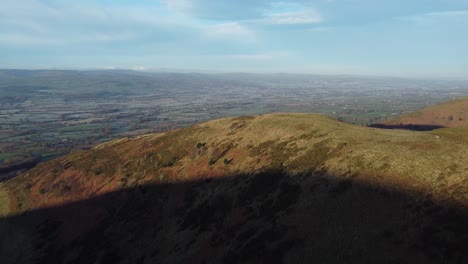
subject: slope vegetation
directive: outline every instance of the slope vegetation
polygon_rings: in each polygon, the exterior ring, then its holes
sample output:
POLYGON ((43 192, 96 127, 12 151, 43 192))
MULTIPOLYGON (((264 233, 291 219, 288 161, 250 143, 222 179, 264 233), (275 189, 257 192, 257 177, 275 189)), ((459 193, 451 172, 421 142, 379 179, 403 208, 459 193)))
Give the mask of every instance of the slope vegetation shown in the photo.
POLYGON ((371 125, 373 127, 392 129, 406 129, 413 130, 428 131, 439 138, 461 144, 468 144, 468 97, 463 97, 454 100, 431 106, 415 112, 404 114, 404 115, 387 120, 380 123, 371 125))
POLYGON ((468 147, 427 133, 398 130, 387 130, 349 125, 324 116, 312 114, 273 114, 260 116, 221 119, 174 131, 112 141, 88 151, 77 152, 43 164, 28 172, 3 183, 3 193, 7 195, 9 216, 0 221, 3 242, 9 247, 0 248, 0 258, 8 261, 80 263, 90 262, 109 263, 264 263, 271 262, 364 263, 462 263, 468 260, 465 249, 468 239, 468 162, 468 147), (5 237, 10 237, 11 243, 5 243, 5 237))
POLYGON ((382 125, 393 126, 403 126, 401 127, 410 126, 426 126, 435 128, 440 127, 451 128, 464 127, 468 127, 468 97, 463 97, 425 108, 424 109, 387 120, 381 123, 382 125))

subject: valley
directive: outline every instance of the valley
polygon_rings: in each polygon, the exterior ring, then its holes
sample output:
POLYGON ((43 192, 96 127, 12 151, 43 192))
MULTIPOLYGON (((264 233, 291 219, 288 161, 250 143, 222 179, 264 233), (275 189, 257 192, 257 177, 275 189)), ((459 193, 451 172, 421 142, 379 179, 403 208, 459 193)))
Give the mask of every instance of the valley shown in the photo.
POLYGON ((102 142, 117 138, 167 131, 222 117, 272 113, 277 112, 298 112, 321 113, 334 117, 346 122, 364 125, 372 124, 403 113, 414 111, 434 103, 466 95, 468 90, 468 83, 461 81, 430 81, 390 78, 313 75, 208 74, 186 73, 153 73, 130 71, 104 71, 0 70, 0 180, 11 178, 42 161, 50 160, 75 150, 88 149, 102 142))

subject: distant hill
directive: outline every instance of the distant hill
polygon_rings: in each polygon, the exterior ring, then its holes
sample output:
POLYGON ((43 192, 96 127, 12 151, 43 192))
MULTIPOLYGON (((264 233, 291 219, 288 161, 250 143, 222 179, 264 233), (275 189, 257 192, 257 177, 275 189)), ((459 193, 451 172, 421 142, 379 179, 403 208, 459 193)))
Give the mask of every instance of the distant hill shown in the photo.
POLYGON ((259 116, 220 119, 170 132, 116 140, 102 144, 89 151, 79 151, 39 165, 30 171, 0 184, 0 213, 4 215, 0 222, 0 263, 277 263, 467 263, 468 225, 468 146, 430 133, 399 130, 388 130, 350 125, 325 116, 313 114, 271 114, 259 116))
POLYGON ((425 108, 418 111, 409 113, 381 122, 380 125, 392 127, 413 128, 421 127, 422 128, 426 127, 431 128, 440 128, 444 127, 447 128, 468 127, 468 97, 463 97, 425 108))
POLYGON ((425 108, 418 111, 405 114, 404 115, 389 119, 379 123, 370 126, 374 127, 392 129, 404 129, 424 131, 430 131, 429 133, 436 135, 442 138, 454 141, 454 142, 468 144, 468 97, 462 97, 425 108))

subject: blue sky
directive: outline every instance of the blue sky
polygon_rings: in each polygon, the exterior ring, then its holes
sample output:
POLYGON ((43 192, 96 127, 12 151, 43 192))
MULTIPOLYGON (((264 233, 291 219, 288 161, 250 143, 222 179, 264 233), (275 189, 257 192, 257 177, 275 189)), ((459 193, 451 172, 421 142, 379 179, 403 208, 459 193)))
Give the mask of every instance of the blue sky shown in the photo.
POLYGON ((0 7, 0 68, 110 69, 115 68, 156 70, 162 68, 227 72, 349 74, 419 77, 468 78, 468 0, 319 0, 315 1, 223 0, 94 0, 71 1, 59 0, 2 0, 0 7))

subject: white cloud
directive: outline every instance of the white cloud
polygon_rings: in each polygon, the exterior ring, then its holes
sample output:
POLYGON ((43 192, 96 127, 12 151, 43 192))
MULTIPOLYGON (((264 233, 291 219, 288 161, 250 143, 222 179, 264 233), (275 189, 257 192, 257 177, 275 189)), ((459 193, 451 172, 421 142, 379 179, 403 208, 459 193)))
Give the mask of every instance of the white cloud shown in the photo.
POLYGON ((191 12, 191 11, 193 8, 193 3, 189 0, 163 0, 163 1, 169 9, 173 10, 177 12, 186 13, 191 12))
POLYGON ((29 46, 33 45, 37 46, 46 45, 44 46, 53 45, 58 45, 67 44, 66 40, 55 37, 34 36, 26 34, 14 33, 0 33, 0 45, 17 46, 15 47, 22 46, 29 46))
POLYGON ((244 54, 232 54, 213 57, 212 58, 231 60, 238 60, 259 61, 267 61, 287 58, 287 57, 291 56, 289 52, 284 51, 282 52, 264 53, 244 54))
POLYGON ((333 27, 328 27, 318 26, 320 27, 315 27, 307 29, 306 31, 309 32, 325 32, 330 31, 334 29, 333 27))
POLYGON ((263 21, 270 24, 284 25, 303 24, 307 24, 318 23, 323 22, 323 18, 317 11, 313 10, 307 10, 305 11, 300 11, 280 13, 272 14, 267 16, 263 21))
POLYGON ((432 17, 453 17, 464 16, 468 16, 468 10, 458 10, 456 11, 450 11, 434 12, 423 14, 419 16, 432 17))
POLYGON ((399 17, 396 19, 403 21, 407 21, 419 23, 424 23, 425 21, 432 20, 443 19, 464 18, 468 18, 468 10, 457 10, 455 11, 449 11, 433 12, 414 15, 411 16, 399 17))
POLYGON ((210 38, 219 39, 224 39, 228 38, 236 39, 242 41, 249 41, 253 40, 255 36, 253 32, 248 28, 244 26, 237 22, 231 22, 229 23, 224 23, 208 26, 203 27, 202 29, 205 35, 210 38))
POLYGON ((278 2, 274 2, 270 3, 269 8, 265 9, 262 16, 261 22, 263 23, 277 25, 287 25, 310 24, 319 23, 323 22, 323 18, 321 14, 313 7, 300 2, 285 2, 282 1, 278 2))
POLYGON ((105 5, 94 2, 89 2, 77 4, 69 3, 40 1, 30 0, 14 1, 6 0, 5 4, 0 5, 0 45, 28 46, 43 45, 63 45, 80 44, 84 42, 102 42, 135 40, 146 38, 166 40, 170 38, 180 38, 180 32, 196 31, 194 25, 185 25, 162 16, 160 11, 155 7, 105 5), (180 30, 177 34, 174 29, 180 30))
POLYGON ((134 35, 131 33, 100 33, 80 34, 72 36, 65 37, 52 34, 53 35, 34 34, 8 33, 0 33, 0 44, 12 46, 38 46, 61 45, 68 45, 77 43, 98 42, 102 42, 121 41, 133 39, 134 35))
POLYGON ((135 71, 145 71, 148 69, 146 67, 142 66, 137 66, 130 68, 135 71))
POLYGON ((162 0, 169 9, 178 13, 197 18, 222 21, 235 21, 258 18, 262 14, 262 10, 269 7, 271 0, 256 0, 252 1, 246 0, 162 0))

